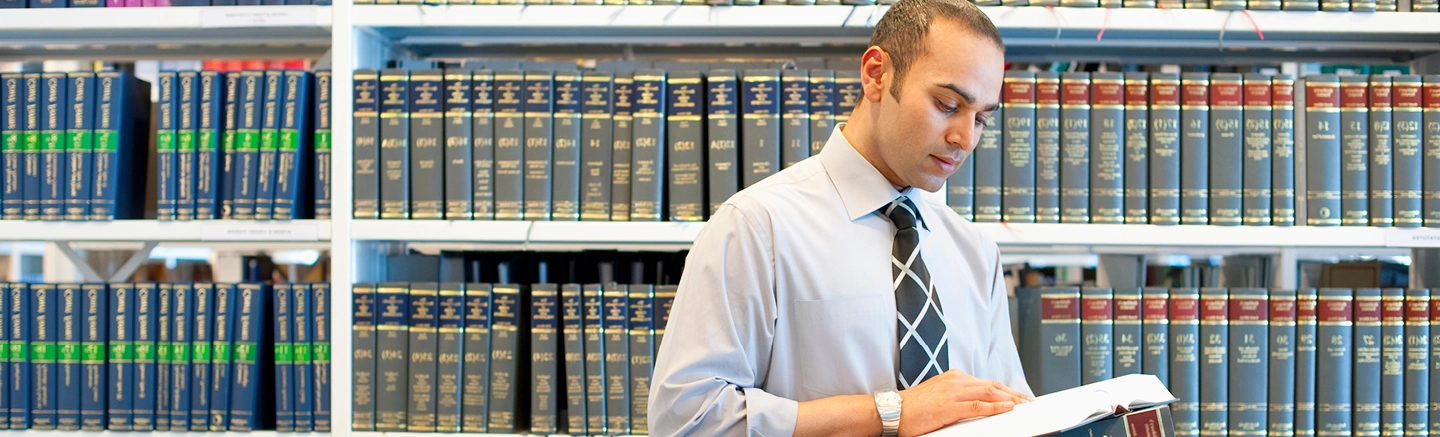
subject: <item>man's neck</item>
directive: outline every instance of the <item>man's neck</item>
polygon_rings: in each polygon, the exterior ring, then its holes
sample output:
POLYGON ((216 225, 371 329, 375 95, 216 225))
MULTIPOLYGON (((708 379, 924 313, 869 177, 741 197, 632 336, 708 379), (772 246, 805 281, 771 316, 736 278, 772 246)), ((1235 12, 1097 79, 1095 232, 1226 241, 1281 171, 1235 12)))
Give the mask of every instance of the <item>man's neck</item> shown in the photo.
POLYGON ((896 183, 896 178, 892 178, 883 167, 883 161, 879 156, 875 141, 869 130, 865 129, 868 124, 865 120, 856 116, 863 116, 867 111, 858 106, 856 111, 852 114, 851 120, 840 127, 841 133, 852 148, 886 179, 896 191, 903 192, 910 187, 896 183), (857 125, 856 121, 861 121, 857 125))

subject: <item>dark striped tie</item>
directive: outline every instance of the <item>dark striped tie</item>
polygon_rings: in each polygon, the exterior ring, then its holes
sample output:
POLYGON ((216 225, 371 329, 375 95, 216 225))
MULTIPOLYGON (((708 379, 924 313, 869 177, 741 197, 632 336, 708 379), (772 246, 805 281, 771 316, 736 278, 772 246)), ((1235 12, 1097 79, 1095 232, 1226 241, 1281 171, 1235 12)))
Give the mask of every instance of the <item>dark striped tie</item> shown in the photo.
POLYGON ((907 196, 901 196, 879 211, 896 225, 892 254, 892 285, 896 301, 900 358, 898 381, 901 389, 907 389, 948 370, 948 337, 943 313, 930 276, 920 255, 916 206, 907 196))

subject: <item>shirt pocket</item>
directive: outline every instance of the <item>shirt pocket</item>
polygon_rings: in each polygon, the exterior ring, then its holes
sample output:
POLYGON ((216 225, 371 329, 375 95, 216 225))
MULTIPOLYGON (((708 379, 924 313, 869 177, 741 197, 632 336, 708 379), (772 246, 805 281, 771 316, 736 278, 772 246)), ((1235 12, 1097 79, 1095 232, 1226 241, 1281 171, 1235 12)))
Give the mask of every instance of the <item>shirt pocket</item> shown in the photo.
POLYGON ((820 395, 829 396, 871 393, 877 385, 894 384, 894 359, 897 340, 893 337, 896 322, 893 297, 885 293, 814 300, 793 301, 796 317, 794 345, 797 372, 805 389, 820 395))

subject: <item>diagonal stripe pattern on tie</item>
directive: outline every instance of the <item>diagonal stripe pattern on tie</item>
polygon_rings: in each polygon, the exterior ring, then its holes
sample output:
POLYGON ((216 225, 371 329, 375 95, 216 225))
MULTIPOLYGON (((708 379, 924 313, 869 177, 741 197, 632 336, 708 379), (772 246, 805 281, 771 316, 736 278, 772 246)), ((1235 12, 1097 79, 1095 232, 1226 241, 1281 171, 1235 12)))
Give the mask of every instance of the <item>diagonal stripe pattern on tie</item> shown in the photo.
POLYGON ((916 205, 906 196, 900 196, 879 211, 896 226, 892 254, 892 285, 896 301, 900 358, 898 380, 901 389, 907 389, 948 370, 948 335, 943 313, 930 276, 920 253, 916 205))

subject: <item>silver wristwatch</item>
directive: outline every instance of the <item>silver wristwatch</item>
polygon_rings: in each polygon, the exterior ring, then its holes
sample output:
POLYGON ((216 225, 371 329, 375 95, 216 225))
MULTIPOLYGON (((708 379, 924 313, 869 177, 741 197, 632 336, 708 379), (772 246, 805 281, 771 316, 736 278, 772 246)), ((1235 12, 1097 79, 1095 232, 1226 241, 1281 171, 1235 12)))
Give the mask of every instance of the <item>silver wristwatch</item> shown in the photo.
POLYGON ((902 398, 896 390, 890 389, 883 389, 878 391, 874 392, 874 398, 881 421, 883 431, 882 436, 887 437, 893 437, 897 435, 900 421, 902 398))

